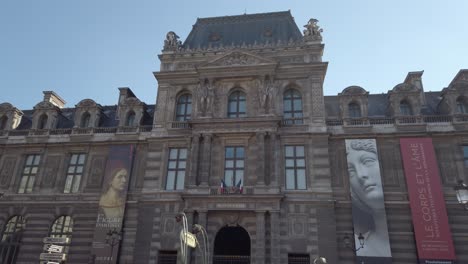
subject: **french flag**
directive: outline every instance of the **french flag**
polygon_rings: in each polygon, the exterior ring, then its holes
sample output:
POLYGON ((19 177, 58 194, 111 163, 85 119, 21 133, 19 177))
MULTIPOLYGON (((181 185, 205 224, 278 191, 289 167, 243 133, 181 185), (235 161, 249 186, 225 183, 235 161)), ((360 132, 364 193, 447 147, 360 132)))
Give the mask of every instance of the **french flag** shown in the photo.
POLYGON ((226 187, 227 187, 223 179, 222 178, 221 183, 219 190, 220 195, 221 194, 225 193, 226 187))
POLYGON ((236 186, 238 189, 241 194, 243 190, 242 179, 240 179, 236 186))

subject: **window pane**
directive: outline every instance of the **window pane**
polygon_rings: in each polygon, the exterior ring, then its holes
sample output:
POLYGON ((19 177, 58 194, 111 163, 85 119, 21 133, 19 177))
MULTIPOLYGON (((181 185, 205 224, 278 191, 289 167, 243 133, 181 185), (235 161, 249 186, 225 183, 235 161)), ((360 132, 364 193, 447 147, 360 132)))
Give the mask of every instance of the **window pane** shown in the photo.
POLYGON ((184 149, 179 149, 179 159, 186 159, 187 155, 187 149, 183 148, 184 149))
POLYGON ((75 171, 75 166, 69 166, 68 171, 68 173, 74 173, 75 171))
POLYGON ((234 185, 235 183, 236 187, 239 183, 243 184, 244 172, 243 170, 236 170, 235 179, 234 185))
POLYGON ((233 171, 231 170, 225 170, 225 175, 224 180, 226 185, 228 186, 232 186, 233 184, 233 171))
POLYGON ((228 158, 234 158, 234 148, 232 147, 226 147, 225 150, 225 157, 228 158))
POLYGON ((80 154, 79 157, 78 164, 84 164, 85 158, 85 154, 80 154))
POLYGON ((306 185, 305 170, 301 169, 298 169, 297 172, 297 184, 298 184, 297 188, 300 189, 306 189, 306 185))
POLYGON ((31 193, 32 192, 35 180, 35 178, 36 177, 32 176, 28 178, 30 179, 29 180, 26 187, 26 191, 27 193, 31 193))
POLYGON ((25 167, 23 171, 23 174, 30 174, 31 170, 31 167, 25 167))
POLYGON ((177 182, 176 189, 179 190, 183 190, 184 188, 184 184, 185 172, 183 171, 179 171, 177 177, 177 182))
POLYGON ((71 164, 76 164, 77 163, 78 155, 74 154, 73 154, 70 161, 71 164))
POLYGON ((285 149, 285 156, 288 157, 294 157, 294 147, 292 146, 286 146, 285 149))
POLYGON ((292 100, 284 100, 284 111, 291 111, 292 109, 291 104, 292 106, 291 101, 292 100))
POLYGON ((72 191, 73 193, 77 193, 79 190, 80 183, 81 179, 81 175, 76 175, 74 178, 73 186, 72 187, 72 191))
POLYGON ((170 161, 168 167, 170 169, 175 169, 177 164, 177 162, 175 161, 170 161))
POLYGON ((174 189, 175 179, 175 172, 173 171, 168 171, 167 178, 166 186, 166 190, 172 190, 174 189))
POLYGON ((179 164, 178 168, 184 170, 185 170, 186 166, 186 162, 184 161, 180 161, 179 164))
POLYGON ((286 189, 294 189, 295 187, 294 179, 294 175, 292 173, 292 175, 287 173, 286 176, 286 189))
POLYGON ((239 158, 243 158, 244 156, 244 148, 242 147, 237 147, 236 150, 236 157, 239 158))
POLYGON ((34 157, 34 155, 30 155, 27 157, 26 164, 27 165, 32 165, 34 157))
POLYGON ((235 101, 231 102, 229 102, 228 112, 233 113, 237 112, 237 102, 235 101))
POLYGON ((77 173, 81 174, 83 171, 83 166, 77 166, 76 169, 76 173, 77 173))
POLYGON ((246 102, 244 101, 240 101, 239 104, 239 108, 238 112, 242 113, 246 112, 246 102))
POLYGON ((170 149, 170 159, 177 159, 177 157, 178 149, 170 149))
POLYGON ((242 160, 237 160, 236 163, 236 167, 239 168, 244 168, 244 161, 242 160))
POLYGON ((297 159, 296 162, 296 166, 299 167, 305 167, 305 160, 303 159, 297 159))
POLYGON ((286 167, 294 167, 294 159, 286 159, 286 167))
POLYGON ((296 146, 296 156, 299 157, 304 157, 304 147, 302 146, 296 146))
POLYGON ((302 111, 302 100, 300 99, 295 99, 294 102, 294 110, 297 111, 302 111))
POLYGON ((466 158, 468 158, 468 146, 464 146, 463 149, 465 159, 466 158))
POLYGON ((21 179, 20 186, 18 192, 19 193, 24 193, 26 188, 26 184, 28 180, 28 176, 23 176, 21 179))
POLYGON ((232 160, 227 160, 226 163, 225 167, 228 168, 233 168, 234 166, 234 161, 232 160))
POLYGON ((37 165, 39 165, 40 160, 40 156, 38 155, 34 155, 34 163, 32 164, 37 165))
POLYGON ((68 175, 65 183, 64 193, 69 193, 71 192, 71 188, 73 180, 73 176, 72 175, 68 175))

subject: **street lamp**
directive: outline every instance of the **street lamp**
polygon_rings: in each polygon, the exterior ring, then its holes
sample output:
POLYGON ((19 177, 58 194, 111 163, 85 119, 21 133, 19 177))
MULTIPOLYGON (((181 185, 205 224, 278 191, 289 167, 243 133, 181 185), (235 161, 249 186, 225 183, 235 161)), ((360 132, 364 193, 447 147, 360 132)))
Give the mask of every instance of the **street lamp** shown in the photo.
POLYGON ((468 211, 468 186, 462 181, 464 180, 458 180, 458 184, 454 187, 454 189, 456 193, 458 201, 460 204, 464 205, 466 211, 467 209, 468 211))
POLYGON ((202 254, 203 264, 208 264, 209 260, 209 244, 208 237, 206 229, 202 226, 198 224, 194 224, 192 228, 192 233, 196 235, 199 233, 203 234, 202 235, 204 247, 203 251, 201 248, 201 247, 197 241, 197 243, 199 248, 202 252, 202 254))
POLYGON ((361 234, 363 233, 359 233, 358 239, 359 241, 360 247, 356 249, 355 247, 353 248, 352 246, 351 239, 349 235, 345 235, 344 240, 343 238, 345 246, 351 249, 356 252, 363 248, 364 248, 364 240, 365 240, 363 235, 361 234))
POLYGON ((111 250, 110 257, 108 263, 111 263, 114 253, 114 247, 119 244, 119 243, 122 238, 122 232, 117 230, 116 228, 113 229, 108 231, 106 235, 106 240, 105 238, 106 243, 110 245, 111 246, 111 250))

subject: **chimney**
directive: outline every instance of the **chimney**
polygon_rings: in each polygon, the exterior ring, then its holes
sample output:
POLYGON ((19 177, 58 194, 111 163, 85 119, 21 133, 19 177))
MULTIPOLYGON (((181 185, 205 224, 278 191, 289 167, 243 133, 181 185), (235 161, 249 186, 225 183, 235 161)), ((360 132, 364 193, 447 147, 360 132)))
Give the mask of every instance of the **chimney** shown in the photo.
POLYGON ((54 92, 52 91, 43 91, 44 97, 43 101, 52 103, 54 105, 60 108, 63 108, 67 102, 64 100, 54 92))

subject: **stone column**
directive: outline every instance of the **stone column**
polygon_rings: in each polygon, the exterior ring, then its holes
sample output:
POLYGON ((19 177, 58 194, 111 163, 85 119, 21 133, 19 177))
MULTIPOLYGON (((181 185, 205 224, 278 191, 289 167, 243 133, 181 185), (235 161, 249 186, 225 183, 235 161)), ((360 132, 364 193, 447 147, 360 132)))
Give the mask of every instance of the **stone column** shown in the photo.
POLYGON ((257 166, 256 170, 257 178, 257 185, 265 185, 265 137, 266 133, 264 132, 258 132, 260 133, 256 133, 257 147, 257 166))
POLYGON ((271 264, 280 264, 280 228, 279 211, 274 211, 270 212, 270 233, 271 231, 270 238, 270 256, 271 264))
POLYGON ((281 146, 279 136, 277 133, 273 133, 270 135, 271 145, 272 159, 270 163, 271 168, 270 173, 270 185, 273 186, 278 186, 279 180, 279 165, 280 165, 282 161, 278 160, 280 159, 281 146))
POLYGON ((253 263, 260 264, 264 264, 265 262, 265 211, 256 211, 256 234, 255 249, 257 249, 253 252, 255 256, 254 259, 253 263))
POLYGON ((190 159, 190 167, 189 182, 188 186, 193 186, 197 185, 198 169, 199 151, 200 135, 196 134, 192 136, 190 159))
POLYGON ((204 186, 208 186, 209 179, 210 175, 211 161, 212 141, 212 134, 206 134, 205 136, 204 134, 203 155, 203 161, 201 165, 202 169, 201 174, 201 180, 200 185, 204 186))

